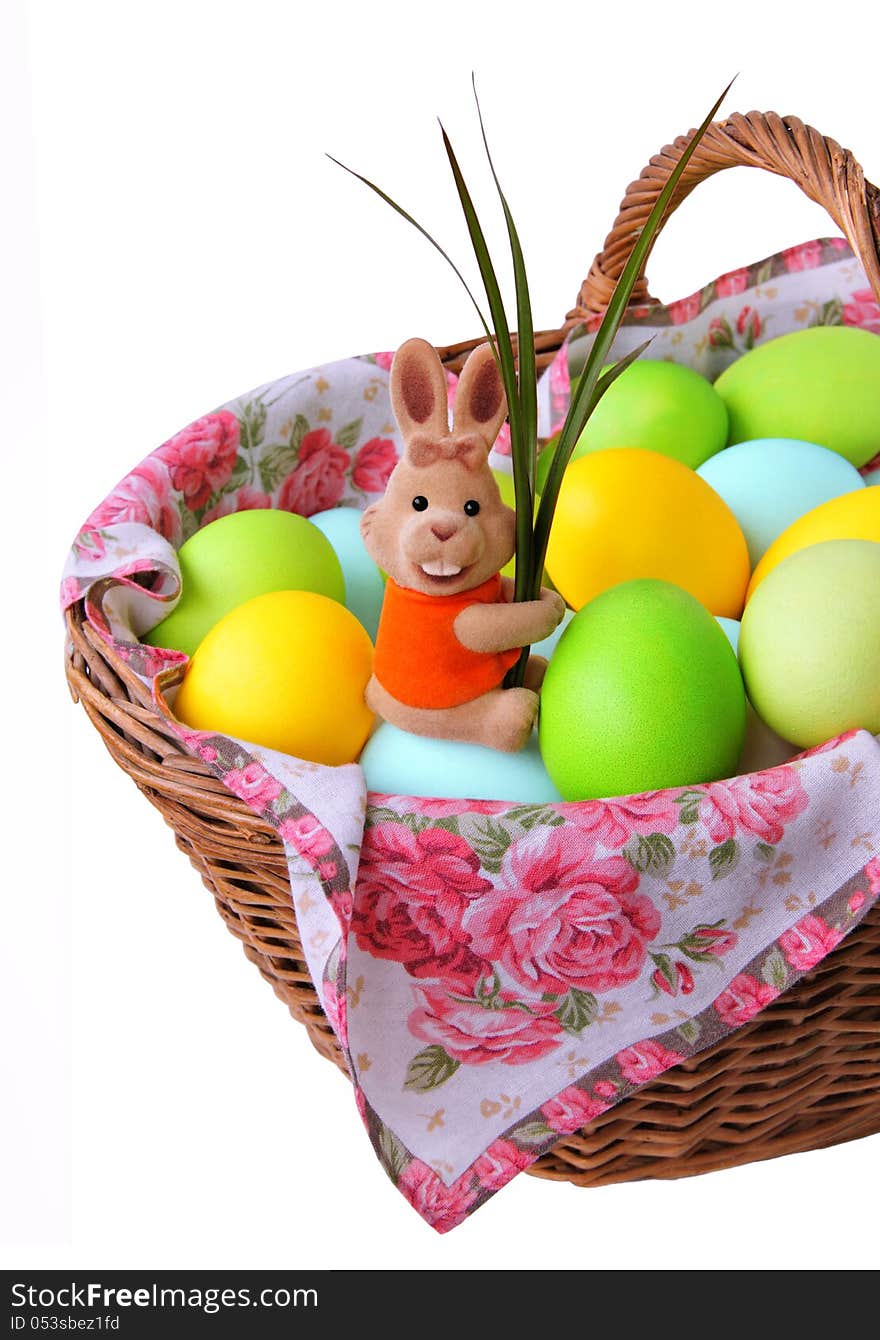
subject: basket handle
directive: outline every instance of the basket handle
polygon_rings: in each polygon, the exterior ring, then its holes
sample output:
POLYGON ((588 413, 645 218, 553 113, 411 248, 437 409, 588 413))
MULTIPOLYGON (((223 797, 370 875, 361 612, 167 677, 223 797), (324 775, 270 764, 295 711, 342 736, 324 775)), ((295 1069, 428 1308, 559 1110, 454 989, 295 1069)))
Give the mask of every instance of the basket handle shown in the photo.
MULTIPOLYGON (((710 125, 687 166, 671 201, 662 225, 700 181, 726 168, 743 165, 761 168, 794 181, 811 200, 823 206, 847 239, 862 264, 872 288, 880 303, 880 191, 865 179, 862 169, 850 152, 796 118, 752 111, 710 125)), ((671 172, 695 132, 690 131, 662 149, 627 188, 614 224, 581 289, 575 306, 565 319, 567 327, 606 307, 634 243, 671 172)), ((632 302, 652 302, 643 268, 632 295, 632 302)))

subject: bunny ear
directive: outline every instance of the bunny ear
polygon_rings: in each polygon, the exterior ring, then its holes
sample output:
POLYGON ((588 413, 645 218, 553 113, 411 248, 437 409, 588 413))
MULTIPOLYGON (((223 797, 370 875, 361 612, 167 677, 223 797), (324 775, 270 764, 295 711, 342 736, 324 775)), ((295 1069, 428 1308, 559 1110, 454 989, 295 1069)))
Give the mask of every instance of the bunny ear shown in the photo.
POLYGON ((390 391, 393 410, 403 437, 407 441, 416 431, 445 438, 449 433, 446 378, 438 355, 433 346, 418 337, 407 341, 397 350, 392 363, 390 378, 390 391))
POLYGON ((493 446, 507 414, 507 405, 503 386, 491 345, 487 343, 476 348, 467 359, 459 380, 454 403, 453 430, 455 436, 477 434, 485 440, 489 449, 493 446))

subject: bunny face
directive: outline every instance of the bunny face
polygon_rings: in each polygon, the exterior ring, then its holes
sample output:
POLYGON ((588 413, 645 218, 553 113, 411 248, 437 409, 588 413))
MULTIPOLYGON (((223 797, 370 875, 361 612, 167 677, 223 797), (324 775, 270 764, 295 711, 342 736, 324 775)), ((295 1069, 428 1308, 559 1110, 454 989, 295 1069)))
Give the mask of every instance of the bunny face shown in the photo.
POLYGON ((380 567, 400 585, 427 594, 458 594, 486 581, 508 562, 514 551, 515 520, 513 511, 503 503, 496 482, 488 467, 474 470, 454 460, 443 460, 431 465, 415 466, 405 457, 393 472, 383 499, 364 513, 361 528, 367 550, 380 567))
POLYGON ((456 396, 452 434, 448 426, 445 375, 434 348, 420 340, 410 340, 398 351, 391 369, 392 403, 405 440, 405 452, 392 474, 384 497, 364 512, 360 528, 369 554, 397 584, 430 595, 460 594, 485 582, 509 561, 515 549, 515 515, 503 502, 486 458, 507 412, 504 395, 490 346, 475 350, 464 366, 456 396))

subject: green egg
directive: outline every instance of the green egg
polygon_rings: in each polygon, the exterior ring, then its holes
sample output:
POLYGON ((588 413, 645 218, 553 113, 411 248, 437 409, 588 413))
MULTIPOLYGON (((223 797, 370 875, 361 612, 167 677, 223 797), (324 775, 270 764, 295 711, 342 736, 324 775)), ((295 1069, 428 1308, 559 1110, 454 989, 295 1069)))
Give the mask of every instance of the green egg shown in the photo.
POLYGON ((797 439, 819 444, 840 454, 858 468, 864 465, 880 450, 880 338, 862 329, 842 326, 810 328, 786 334, 762 344, 735 361, 715 382, 715 389, 726 405, 730 424, 728 442, 732 444, 763 438, 797 439))
POLYGON ((536 464, 536 489, 539 495, 543 492, 559 439, 558 434, 551 438, 539 453, 536 464))
POLYGON ((182 596, 171 614, 141 639, 151 645, 179 650, 191 656, 208 631, 229 611, 257 596, 280 590, 307 590, 344 603, 345 591, 342 569, 331 544, 316 526, 301 516, 277 509, 253 509, 225 516, 204 526, 182 545, 178 553, 182 582, 182 596))
POLYGON ((610 588, 584 606, 568 626, 549 664, 541 695, 539 737, 545 767, 565 800, 592 799, 705 782, 734 775, 745 733, 745 694, 735 655, 722 628, 703 606, 679 586, 653 579, 638 579, 610 588))
POLYGON ((728 432, 727 410, 711 384, 692 369, 670 361, 639 359, 623 372, 605 393, 593 412, 574 450, 573 460, 595 450, 622 447, 647 449, 671 457, 694 469, 726 445, 728 432))
POLYGON ((819 543, 791 554, 770 571, 749 600, 743 616, 739 644, 740 662, 751 702, 764 723, 784 739, 802 747, 812 747, 855 727, 880 734, 880 543, 858 539, 841 539, 819 543))

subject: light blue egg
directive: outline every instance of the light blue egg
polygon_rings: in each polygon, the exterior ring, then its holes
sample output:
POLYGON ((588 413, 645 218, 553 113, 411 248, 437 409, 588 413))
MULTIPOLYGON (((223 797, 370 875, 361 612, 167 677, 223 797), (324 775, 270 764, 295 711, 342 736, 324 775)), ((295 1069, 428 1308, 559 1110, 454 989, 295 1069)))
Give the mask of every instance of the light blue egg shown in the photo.
POLYGON ((345 586, 345 605, 358 619, 375 642, 384 596, 384 581, 378 568, 366 550, 360 532, 361 511, 352 507, 338 507, 310 516, 310 521, 324 533, 337 555, 342 569, 345 586))
POLYGON ((559 801, 561 797, 548 776, 540 755, 537 736, 534 732, 524 749, 513 755, 475 744, 438 740, 412 735, 383 721, 371 736, 360 757, 368 790, 390 794, 429 797, 445 797, 464 800, 497 800, 524 803, 543 803, 559 801))
POLYGON ((540 642, 532 645, 531 652, 544 657, 549 661, 565 630, 574 617, 574 610, 566 609, 561 622, 554 632, 540 642))
POLYGON ((696 472, 723 498, 738 520, 746 539, 753 569, 773 541, 798 518, 829 500, 863 486, 864 481, 855 468, 838 453, 812 443, 792 439, 766 438, 740 443, 723 450, 703 463, 696 472))
POLYGON ((741 625, 739 621, 723 616, 715 616, 718 623, 725 633, 735 653, 738 654, 738 646, 740 630, 741 625))

